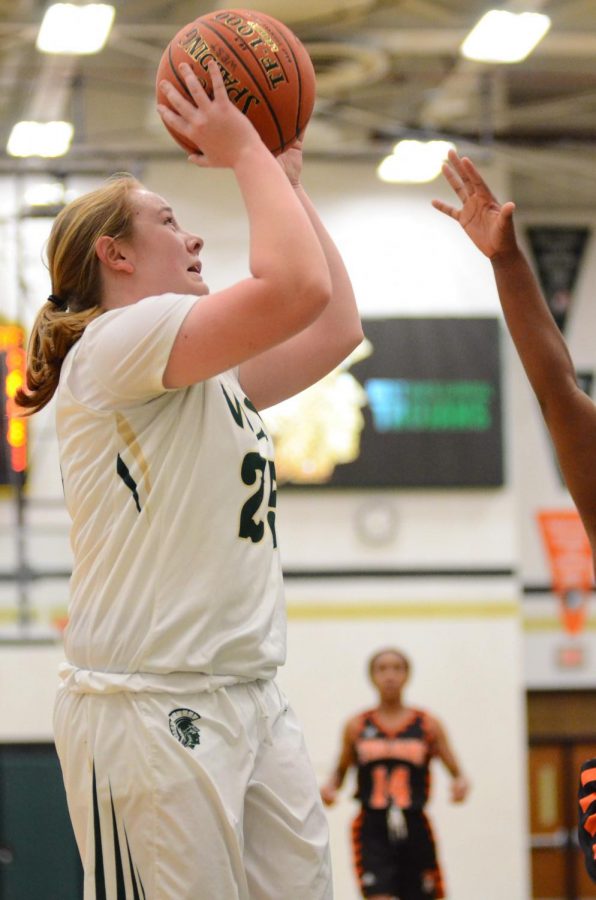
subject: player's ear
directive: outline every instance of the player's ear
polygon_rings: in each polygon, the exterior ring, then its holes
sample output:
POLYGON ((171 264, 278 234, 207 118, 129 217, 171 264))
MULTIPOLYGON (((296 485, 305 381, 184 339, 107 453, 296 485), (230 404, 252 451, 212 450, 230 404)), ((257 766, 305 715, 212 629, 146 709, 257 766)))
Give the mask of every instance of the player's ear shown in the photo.
POLYGON ((125 249, 120 241, 108 235, 103 235, 96 241, 95 248, 96 255, 103 264, 111 270, 125 272, 131 275, 134 271, 134 267, 131 253, 125 249))

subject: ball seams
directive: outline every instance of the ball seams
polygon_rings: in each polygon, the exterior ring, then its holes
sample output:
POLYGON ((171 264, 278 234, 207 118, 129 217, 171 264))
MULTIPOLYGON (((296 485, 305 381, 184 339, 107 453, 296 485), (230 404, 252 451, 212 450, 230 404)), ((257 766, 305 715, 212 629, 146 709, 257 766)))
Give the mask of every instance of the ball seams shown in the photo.
MULTIPOLYGON (((174 36, 163 53, 156 79, 157 102, 170 106, 161 89, 160 81, 165 78, 194 105, 194 98, 177 68, 186 59, 206 90, 210 79, 205 66, 205 58, 213 58, 218 63, 230 101, 250 119, 271 153, 276 156, 292 145, 303 132, 311 116, 315 99, 316 79, 313 66, 307 50, 295 34, 282 22, 256 10, 235 9, 222 10, 197 17, 174 36)), ((193 150, 176 131, 164 122, 166 127, 178 144, 188 152, 193 150)))
MULTIPOLYGON (((202 23, 215 34, 225 45, 236 60, 249 76, 258 88, 261 96, 266 105, 274 124, 280 139, 282 150, 286 144, 283 132, 274 110, 263 88, 256 75, 246 64, 240 55, 236 53, 234 47, 225 36, 220 33, 214 26, 212 22, 202 23)), ((258 63, 258 59, 252 54, 253 60, 258 63)))

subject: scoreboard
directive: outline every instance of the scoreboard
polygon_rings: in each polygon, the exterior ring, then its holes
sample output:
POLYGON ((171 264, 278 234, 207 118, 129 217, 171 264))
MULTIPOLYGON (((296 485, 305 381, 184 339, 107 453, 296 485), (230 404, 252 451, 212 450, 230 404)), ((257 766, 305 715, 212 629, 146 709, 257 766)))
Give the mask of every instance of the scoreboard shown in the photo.
POLYGON ((16 404, 15 397, 17 390, 25 384, 26 354, 24 348, 24 331, 19 325, 5 324, 0 326, 0 485, 22 486, 25 481, 27 465, 27 419, 22 416, 16 404))
POLYGON ((279 485, 326 488, 435 488, 500 487, 503 483, 500 335, 500 321, 495 317, 399 317, 363 320, 367 349, 348 361, 339 375, 332 373, 300 396, 263 413, 276 445, 277 480, 279 485))

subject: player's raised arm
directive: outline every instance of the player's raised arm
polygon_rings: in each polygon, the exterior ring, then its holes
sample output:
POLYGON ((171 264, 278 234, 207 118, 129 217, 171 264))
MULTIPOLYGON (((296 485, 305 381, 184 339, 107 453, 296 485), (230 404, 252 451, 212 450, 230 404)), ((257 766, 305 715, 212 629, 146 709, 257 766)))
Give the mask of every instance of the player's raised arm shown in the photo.
POLYGON ((596 452, 596 407, 577 384, 574 367, 566 344, 550 312, 527 260, 517 243, 513 221, 515 206, 512 202, 500 204, 471 161, 451 151, 442 172, 462 204, 458 208, 437 200, 433 201, 435 208, 457 221, 477 247, 490 259, 506 323, 532 387, 535 393, 554 444, 564 477, 582 518, 594 551, 596 547, 596 468, 593 463, 596 452))
POLYGON ((240 371, 240 382, 258 408, 262 409, 281 401, 310 386, 336 367, 363 339, 362 327, 352 285, 342 257, 331 236, 323 224, 314 206, 301 183, 302 157, 302 142, 301 140, 278 157, 278 162, 285 173, 315 231, 326 259, 331 280, 331 299, 321 314, 305 329, 285 342, 243 364, 240 371))
POLYGON ((202 155, 192 155, 190 160, 200 166, 227 167, 233 170, 245 204, 249 220, 251 277, 202 300, 188 315, 175 342, 164 378, 165 387, 183 387, 229 369, 285 340, 303 329, 321 313, 330 298, 330 278, 326 260, 310 220, 283 172, 248 120, 229 100, 219 69, 211 62, 209 69, 214 91, 213 101, 208 97, 189 66, 180 67, 194 101, 194 106, 166 82, 162 87, 175 111, 159 106, 159 111, 167 124, 182 134, 187 142, 201 148, 202 155))

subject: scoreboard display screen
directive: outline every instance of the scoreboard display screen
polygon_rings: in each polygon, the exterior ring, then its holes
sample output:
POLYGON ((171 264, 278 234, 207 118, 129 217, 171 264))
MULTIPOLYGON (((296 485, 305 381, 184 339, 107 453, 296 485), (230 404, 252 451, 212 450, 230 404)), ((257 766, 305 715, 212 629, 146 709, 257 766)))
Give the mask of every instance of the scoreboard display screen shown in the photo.
POLYGON ((279 484, 342 488, 391 487, 497 487, 503 484, 502 422, 499 339, 500 327, 498 318, 413 318, 367 319, 363 321, 367 349, 338 375, 328 377, 305 393, 300 404, 295 403, 294 417, 273 414, 269 423, 276 443, 276 460, 279 484), (309 436, 300 444, 301 430, 309 436), (349 397, 358 410, 349 410, 349 397), (288 448, 293 448, 296 456, 293 462, 288 448))
POLYGON ((0 485, 22 486, 25 482, 27 463, 27 421, 21 414, 15 403, 15 392, 23 386, 25 379, 26 355, 23 348, 24 338, 23 329, 17 325, 0 325, 0 485))

